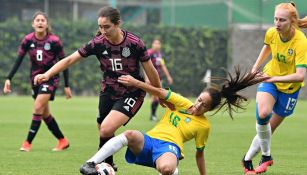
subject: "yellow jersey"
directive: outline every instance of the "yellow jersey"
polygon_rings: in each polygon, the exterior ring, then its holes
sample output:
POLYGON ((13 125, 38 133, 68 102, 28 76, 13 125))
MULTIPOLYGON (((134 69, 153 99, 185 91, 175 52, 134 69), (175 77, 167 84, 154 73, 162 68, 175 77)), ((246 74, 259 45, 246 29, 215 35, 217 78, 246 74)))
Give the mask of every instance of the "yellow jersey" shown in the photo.
MULTIPOLYGON (((295 34, 292 39, 286 42, 282 41, 276 29, 273 27, 268 29, 265 35, 264 44, 269 45, 271 49, 272 58, 265 66, 263 70, 268 76, 282 76, 292 74, 296 72, 296 67, 307 67, 307 41, 306 37, 302 31, 295 29, 295 34)), ((274 83, 279 91, 290 94, 295 92, 303 86, 303 83, 274 83)))
POLYGON ((180 148, 182 159, 184 155, 183 143, 190 140, 194 138, 195 140, 195 145, 197 150, 203 150, 207 142, 211 127, 209 122, 206 116, 202 115, 203 116, 194 116, 187 113, 186 110, 190 108, 193 104, 191 101, 184 97, 169 90, 166 100, 171 103, 175 106, 176 110, 173 111, 168 108, 161 119, 154 128, 147 132, 147 136, 148 135, 154 138, 170 142, 176 144, 180 148))

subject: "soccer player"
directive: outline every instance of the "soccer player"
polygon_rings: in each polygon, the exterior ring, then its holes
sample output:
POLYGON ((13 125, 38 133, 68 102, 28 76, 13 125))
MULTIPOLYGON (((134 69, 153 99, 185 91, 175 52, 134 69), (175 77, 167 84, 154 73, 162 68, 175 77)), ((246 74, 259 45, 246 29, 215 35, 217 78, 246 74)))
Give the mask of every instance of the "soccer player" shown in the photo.
POLYGON ((173 109, 167 109, 161 119, 156 126, 145 134, 136 130, 129 130, 111 139, 91 158, 79 169, 81 173, 87 175, 93 175, 97 174, 95 166, 109 156, 115 153, 125 146, 128 146, 125 157, 127 162, 155 168, 164 175, 178 174, 177 166, 179 162, 184 156, 183 143, 193 139, 195 140, 196 152, 196 161, 200 175, 206 175, 205 165, 204 150, 210 131, 211 126, 207 118, 204 113, 211 111, 217 108, 217 112, 222 108, 226 106, 229 113, 232 119, 232 111, 236 108, 242 108, 241 103, 247 99, 236 92, 267 79, 257 72, 241 74, 240 69, 236 68, 236 77, 230 75, 230 79, 222 79, 226 81, 221 88, 213 87, 204 90, 198 97, 194 103, 182 96, 169 90, 154 87, 149 84, 140 81, 128 75, 124 75, 119 77, 118 81, 128 86, 134 86, 142 89, 153 95, 165 100, 173 105, 173 109))
MULTIPOLYGON (((162 85, 163 87, 163 81, 161 80, 162 72, 166 76, 168 84, 169 85, 173 84, 173 80, 166 66, 164 59, 162 58, 161 49, 161 42, 158 38, 154 39, 152 43, 152 46, 149 50, 148 48, 148 53, 154 66, 156 69, 159 75, 162 85)), ((157 121, 156 112, 159 105, 159 100, 157 97, 153 96, 152 95, 151 107, 151 111, 150 120, 153 121, 157 121)))
MULTIPOLYGON (((46 82, 39 85, 34 85, 34 79, 35 75, 46 72, 51 67, 60 59, 64 58, 64 52, 62 43, 58 36, 51 33, 51 27, 46 14, 40 11, 39 11, 34 14, 32 24, 34 31, 24 37, 18 51, 18 57, 14 65, 5 82, 3 92, 7 93, 11 92, 11 80, 21 64, 27 52, 30 58, 31 64, 30 76, 32 88, 32 95, 35 100, 33 111, 32 121, 27 138, 23 143, 20 150, 28 152, 31 150, 32 142, 36 135, 40 127, 42 118, 54 136, 58 139, 58 143, 52 151, 60 151, 69 147, 69 143, 61 131, 54 117, 50 114, 49 102, 54 100, 56 90, 58 86, 59 79, 59 75, 54 75, 46 82)), ((67 99, 71 98, 71 91, 69 87, 68 69, 64 73, 65 86, 64 90, 67 99)))
MULTIPOLYGON (((51 77, 67 68, 74 63, 82 59, 91 55, 95 55, 100 63, 101 72, 104 72, 102 81, 101 82, 101 91, 99 101, 99 114, 97 120, 100 138, 99 148, 103 146, 107 141, 113 137, 116 130, 121 126, 127 124, 132 117, 137 113, 143 103, 144 97, 146 92, 136 87, 127 87, 117 82, 118 77, 122 75, 131 75, 139 80, 144 81, 143 77, 140 70, 140 63, 141 63, 151 83, 157 87, 161 87, 158 74, 151 62, 145 46, 142 40, 137 36, 132 33, 120 28, 120 13, 117 9, 107 6, 100 8, 98 16, 98 22, 99 30, 96 36, 77 51, 62 60, 56 64, 44 74, 37 75, 35 78, 36 83, 44 82, 48 81, 51 77)), ((112 165, 115 170, 117 169, 113 161, 113 157, 112 156, 105 160, 108 164, 112 165)))
POLYGON ((294 3, 280 3, 275 8, 274 21, 275 27, 269 28, 265 34, 264 45, 253 67, 253 71, 258 70, 271 53, 272 58, 266 65, 263 70, 264 74, 270 77, 266 82, 259 84, 256 97, 256 134, 247 153, 243 158, 242 162, 245 174, 257 174, 265 172, 268 166, 272 166, 273 162, 270 150, 271 138, 272 134, 285 118, 291 115, 296 105, 300 89, 303 84, 304 78, 306 74, 307 60, 307 41, 305 35, 301 32, 299 28, 307 28, 307 17, 300 19, 294 3), (253 168, 252 159, 261 149, 262 155, 259 165, 256 169, 253 168))

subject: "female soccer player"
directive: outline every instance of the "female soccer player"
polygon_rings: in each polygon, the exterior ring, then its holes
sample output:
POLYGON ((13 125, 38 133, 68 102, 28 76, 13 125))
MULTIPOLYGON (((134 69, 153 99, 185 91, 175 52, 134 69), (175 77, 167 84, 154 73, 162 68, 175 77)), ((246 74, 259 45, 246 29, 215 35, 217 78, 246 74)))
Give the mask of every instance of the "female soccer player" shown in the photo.
MULTIPOLYGON (((153 40, 151 49, 148 49, 148 53, 150 57, 152 62, 158 73, 161 80, 162 72, 166 76, 168 83, 170 86, 173 82, 173 80, 166 66, 164 59, 162 58, 161 49, 161 41, 157 38, 153 40)), ((159 100, 157 97, 153 96, 152 95, 151 107, 151 111, 150 120, 153 121, 157 121, 156 112, 159 105, 159 100)))
MULTIPOLYGON (((32 121, 27 138, 23 143, 20 149, 22 151, 30 151, 32 146, 32 142, 40 127, 42 118, 54 136, 58 139, 58 143, 52 151, 60 151, 69 147, 69 143, 61 131, 55 119, 50 113, 49 102, 54 100, 56 90, 58 86, 59 79, 59 75, 52 76, 49 81, 46 82, 39 85, 34 85, 34 77, 38 74, 46 72, 51 67, 60 59, 64 58, 64 52, 61 40, 55 35, 51 33, 51 27, 46 14, 40 11, 39 11, 34 14, 32 24, 34 31, 24 37, 18 51, 18 58, 15 63, 5 82, 3 92, 7 93, 11 92, 11 80, 21 64, 25 55, 28 51, 31 63, 31 76, 30 74, 32 89, 32 95, 35 100, 34 104, 32 121)), ((71 92, 69 87, 68 70, 64 71, 65 88, 64 90, 67 99, 71 98, 71 92)))
POLYGON ((242 161, 245 174, 251 174, 262 173, 266 171, 268 166, 272 166, 273 162, 270 150, 271 135, 287 116, 289 116, 293 113, 298 97, 299 92, 302 85, 306 73, 307 61, 307 41, 305 36, 298 28, 307 28, 307 17, 300 19, 294 3, 282 3, 277 5, 275 9, 274 20, 275 27, 269 28, 266 33, 264 41, 264 45, 253 67, 254 71, 258 69, 271 53, 272 59, 265 65, 263 72, 271 78, 258 86, 256 98, 256 129, 257 133, 253 140, 249 149, 242 161), (261 149, 262 157, 258 167, 254 170, 252 163, 252 159, 261 149))
MULTIPOLYGON (((121 126, 127 124, 130 119, 135 115, 142 105, 145 94, 144 90, 134 87, 127 87, 117 82, 118 77, 122 75, 131 75, 137 79, 143 81, 144 80, 141 74, 139 63, 141 63, 151 83, 157 87, 161 87, 159 77, 150 59, 145 46, 143 42, 140 38, 133 34, 120 28, 120 13, 118 10, 108 6, 104 6, 99 12, 98 22, 99 30, 96 36, 84 46, 69 56, 60 61, 45 73, 36 76, 34 81, 38 83, 48 81, 51 77, 67 68, 74 63, 82 59, 91 55, 95 55, 100 63, 101 72, 104 72, 101 84, 101 90, 99 102, 99 114, 97 119, 98 127, 100 131, 100 140, 99 147, 103 146, 107 141, 113 137, 116 130, 121 126)), ((116 170, 112 156, 105 161, 108 163, 116 170)))
POLYGON ((240 104, 248 99, 236 92, 245 88, 258 83, 266 79, 256 72, 241 75, 240 69, 236 68, 236 77, 232 77, 229 73, 230 78, 225 80, 225 82, 221 88, 217 88, 211 87, 205 90, 199 95, 194 104, 189 100, 169 90, 154 87, 135 79, 127 74, 119 77, 118 81, 128 86, 134 86, 142 89, 153 95, 165 100, 174 106, 175 110, 167 109, 161 119, 153 129, 144 134, 136 130, 129 130, 113 138, 107 143, 91 158, 80 168, 80 173, 88 175, 94 175, 98 173, 95 169, 95 164, 102 162, 107 157, 115 153, 125 146, 129 146, 126 152, 126 161, 128 162, 155 168, 164 175, 178 174, 177 166, 178 160, 184 157, 183 143, 195 138, 196 154, 196 161, 200 175, 206 175, 205 167, 204 150, 210 131, 210 124, 204 113, 218 108, 216 112, 226 106, 229 113, 232 119, 232 111, 236 108, 243 108, 240 104))

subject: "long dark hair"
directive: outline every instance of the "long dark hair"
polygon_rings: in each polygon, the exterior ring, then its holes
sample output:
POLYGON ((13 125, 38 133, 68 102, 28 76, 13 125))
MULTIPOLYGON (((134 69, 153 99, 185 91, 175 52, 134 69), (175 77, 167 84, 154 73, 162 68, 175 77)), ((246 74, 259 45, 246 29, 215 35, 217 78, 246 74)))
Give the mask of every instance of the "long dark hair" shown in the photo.
MULTIPOLYGON (((116 25, 118 25, 120 22, 120 11, 117 9, 109 6, 105 6, 101 8, 98 13, 98 17, 105 17, 109 18, 112 23, 116 25)), ((96 36, 102 35, 101 34, 101 33, 98 29, 96 36)))
POLYGON ((238 94, 238 92, 248 87, 259 83, 269 78, 262 75, 262 74, 259 70, 254 72, 248 72, 246 71, 242 74, 241 70, 239 66, 235 66, 235 74, 234 76, 229 72, 227 70, 228 78, 224 78, 216 77, 211 79, 216 80, 221 80, 225 81, 222 83, 221 87, 214 85, 204 90, 205 91, 209 93, 212 99, 211 107, 211 111, 217 108, 216 112, 213 114, 215 114, 219 111, 226 106, 228 107, 224 110, 227 110, 231 118, 233 118, 232 111, 237 112, 238 109, 245 109, 245 108, 242 103, 242 102, 247 101, 247 97, 244 96, 240 94, 238 94))

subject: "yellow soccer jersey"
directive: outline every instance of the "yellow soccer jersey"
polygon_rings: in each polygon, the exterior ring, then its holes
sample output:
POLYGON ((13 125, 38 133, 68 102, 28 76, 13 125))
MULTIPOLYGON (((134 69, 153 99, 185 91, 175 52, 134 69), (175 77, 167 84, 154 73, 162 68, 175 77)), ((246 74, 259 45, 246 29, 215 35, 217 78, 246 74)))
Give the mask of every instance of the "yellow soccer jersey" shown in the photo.
POLYGON ((173 111, 169 109, 167 109, 163 116, 157 125, 151 130, 147 132, 148 135, 154 138, 174 143, 180 148, 182 157, 184 156, 183 151, 183 143, 190 140, 194 138, 195 140, 195 145, 198 150, 203 150, 207 142, 210 131, 211 126, 206 116, 195 116, 187 114, 185 111, 193 105, 191 101, 173 92, 169 91, 166 100, 171 103, 175 106, 176 110, 173 111))
MULTIPOLYGON (((296 29, 294 37, 290 40, 286 42, 282 41, 276 29, 272 27, 272 28, 268 29, 266 33, 264 43, 270 46, 272 54, 272 58, 265 66, 263 71, 269 76, 282 76, 292 74, 296 72, 296 67, 307 67, 307 40, 305 36, 301 31, 296 29)), ((299 89, 304 83, 274 83, 279 91, 286 93, 293 93, 299 89)))

